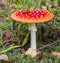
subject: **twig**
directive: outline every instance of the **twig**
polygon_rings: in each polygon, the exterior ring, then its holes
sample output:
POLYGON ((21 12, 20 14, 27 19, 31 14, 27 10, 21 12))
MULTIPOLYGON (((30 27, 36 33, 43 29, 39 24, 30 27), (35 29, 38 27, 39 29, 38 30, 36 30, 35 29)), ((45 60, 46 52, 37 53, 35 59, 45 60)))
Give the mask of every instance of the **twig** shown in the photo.
POLYGON ((52 45, 54 45, 59 42, 60 42, 60 40, 58 40, 56 41, 52 42, 54 43, 48 44, 38 49, 40 50, 45 49, 43 48, 50 47, 52 45))

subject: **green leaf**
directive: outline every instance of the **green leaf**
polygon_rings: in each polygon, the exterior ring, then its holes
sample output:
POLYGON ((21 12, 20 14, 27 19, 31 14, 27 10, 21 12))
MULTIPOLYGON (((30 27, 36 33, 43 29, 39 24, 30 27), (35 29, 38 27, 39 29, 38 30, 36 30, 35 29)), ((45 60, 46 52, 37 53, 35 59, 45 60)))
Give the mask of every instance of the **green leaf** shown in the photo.
POLYGON ((56 7, 58 4, 58 0, 54 0, 53 2, 56 7))
POLYGON ((2 51, 0 51, 1 55, 3 53, 5 53, 11 50, 12 49, 20 47, 21 46, 12 46, 2 51))
POLYGON ((21 22, 18 26, 18 30, 19 32, 22 24, 21 25, 21 22))
POLYGON ((38 0, 38 4, 37 6, 39 9, 41 5, 41 1, 43 0, 38 0))
POLYGON ((20 54, 20 58, 23 59, 25 57, 25 53, 21 53, 23 54, 20 54))
POLYGON ((22 47, 23 46, 27 43, 29 35, 29 31, 26 35, 26 36, 23 41, 22 43, 22 47))

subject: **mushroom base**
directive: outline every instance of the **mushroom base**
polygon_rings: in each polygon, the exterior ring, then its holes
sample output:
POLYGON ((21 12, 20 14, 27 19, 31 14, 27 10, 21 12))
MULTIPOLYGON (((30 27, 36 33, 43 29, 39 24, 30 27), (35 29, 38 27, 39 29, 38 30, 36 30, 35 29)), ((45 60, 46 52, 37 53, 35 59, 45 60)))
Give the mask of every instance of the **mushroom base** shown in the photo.
POLYGON ((31 55, 32 59, 33 58, 36 56, 36 50, 32 48, 30 48, 26 51, 25 55, 31 55))

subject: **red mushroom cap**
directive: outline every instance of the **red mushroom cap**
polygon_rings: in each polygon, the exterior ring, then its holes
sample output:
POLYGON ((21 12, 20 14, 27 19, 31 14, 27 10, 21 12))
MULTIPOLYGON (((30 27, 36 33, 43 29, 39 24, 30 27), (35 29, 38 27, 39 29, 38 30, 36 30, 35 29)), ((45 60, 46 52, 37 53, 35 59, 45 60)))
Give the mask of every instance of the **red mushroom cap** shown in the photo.
POLYGON ((50 20, 54 17, 54 15, 48 11, 46 11, 41 9, 37 9, 32 11, 28 10, 20 10, 15 12, 11 15, 12 19, 13 19, 19 22, 31 23, 35 23, 46 22, 50 20))

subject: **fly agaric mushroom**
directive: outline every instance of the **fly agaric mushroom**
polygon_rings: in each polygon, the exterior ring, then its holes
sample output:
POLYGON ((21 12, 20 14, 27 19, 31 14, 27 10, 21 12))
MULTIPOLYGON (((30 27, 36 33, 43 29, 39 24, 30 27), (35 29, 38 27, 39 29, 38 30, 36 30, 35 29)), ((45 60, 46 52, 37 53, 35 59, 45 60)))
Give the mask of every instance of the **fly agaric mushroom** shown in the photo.
POLYGON ((29 29, 31 32, 31 48, 30 48, 26 51, 26 55, 30 55, 29 54, 33 57, 36 56, 36 51, 35 53, 36 49, 36 34, 37 28, 35 24, 35 23, 46 22, 50 20, 54 17, 54 15, 48 11, 40 9, 33 9, 35 10, 30 11, 32 10, 20 10, 15 12, 11 15, 12 19, 16 20, 17 22, 30 23, 31 25, 30 24, 29 29), (35 52, 34 55, 31 53, 35 52), (34 49, 34 50, 33 51, 33 49, 34 49))

